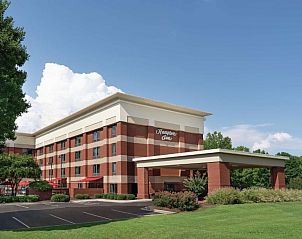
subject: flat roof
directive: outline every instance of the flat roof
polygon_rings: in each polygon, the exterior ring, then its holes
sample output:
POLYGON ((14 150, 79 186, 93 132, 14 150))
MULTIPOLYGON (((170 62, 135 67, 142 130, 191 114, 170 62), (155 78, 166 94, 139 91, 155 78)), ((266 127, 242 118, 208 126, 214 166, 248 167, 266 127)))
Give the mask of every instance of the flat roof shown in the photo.
MULTIPOLYGON (((129 102, 150 106, 163 109, 174 111, 187 114, 199 116, 203 117, 208 116, 213 114, 206 112, 175 105, 167 103, 152 100, 123 93, 118 92, 101 100, 100 100, 95 103, 76 112, 41 129, 31 134, 26 134, 29 136, 36 136, 46 132, 54 128, 62 125, 68 122, 86 114, 100 107, 102 107, 119 100, 123 100, 129 102)), ((21 132, 17 132, 17 134, 22 134, 21 132)))
POLYGON ((220 149, 212 149, 208 150, 204 150, 170 154, 154 156, 133 158, 133 161, 137 163, 137 167, 158 167, 187 168, 197 168, 201 165, 213 162, 225 162, 230 164, 235 167, 284 167, 285 161, 290 159, 287 157, 264 154, 244 152, 232 150, 220 149))

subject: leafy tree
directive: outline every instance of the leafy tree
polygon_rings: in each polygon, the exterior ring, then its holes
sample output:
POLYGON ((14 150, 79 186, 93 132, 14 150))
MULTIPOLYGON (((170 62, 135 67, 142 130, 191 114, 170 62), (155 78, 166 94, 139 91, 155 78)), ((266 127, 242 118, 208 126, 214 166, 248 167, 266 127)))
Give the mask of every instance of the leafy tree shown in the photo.
POLYGON ((250 149, 248 147, 242 146, 236 146, 238 147, 234 148, 235 151, 248 152, 250 152, 250 149))
POLYGON ((25 35, 23 28, 14 26, 13 17, 5 17, 5 12, 9 6, 9 2, 5 0, 0 0, 0 87, 0 146, 4 146, 6 139, 15 139, 15 131, 17 127, 15 123, 16 118, 26 111, 30 104, 25 100, 25 96, 22 90, 22 87, 26 78, 26 72, 20 69, 28 59, 29 55, 27 53, 26 48, 22 43, 24 39, 25 35))
MULTIPOLYGON (((270 187, 270 170, 266 168, 252 168, 248 169, 233 169, 231 172, 231 180, 232 186, 240 189, 254 187, 263 187, 267 188, 270 187)), ((243 146, 238 146, 235 150, 239 151, 247 152, 251 151, 247 147, 243 146)), ((263 150, 256 150, 252 152, 255 153, 259 153, 266 154, 268 153, 263 150)))
POLYGON ((289 157, 289 161, 288 159, 285 163, 285 169, 286 183, 289 184, 290 180, 296 178, 302 178, 302 157, 294 156, 290 154, 285 152, 282 152, 277 154, 278 156, 282 156, 289 157))
POLYGON ((193 177, 191 177, 184 179, 183 183, 186 189, 187 189, 192 192, 193 192, 199 197, 203 196, 205 194, 207 187, 207 179, 206 174, 205 172, 202 176, 200 172, 201 171, 197 171, 193 177))
POLYGON ((11 186, 12 192, 12 196, 15 196, 17 191, 18 186, 20 182, 23 178, 33 178, 35 179, 40 178, 41 174, 41 169, 32 157, 25 155, 16 155, 0 154, 0 167, 1 169, 0 174, 0 178, 3 182, 5 180, 9 182, 11 186))
POLYGON ((215 131, 214 133, 208 133, 204 142, 204 149, 215 149, 219 148, 224 149, 232 149, 232 143, 231 138, 228 137, 224 137, 222 133, 220 132, 215 131))

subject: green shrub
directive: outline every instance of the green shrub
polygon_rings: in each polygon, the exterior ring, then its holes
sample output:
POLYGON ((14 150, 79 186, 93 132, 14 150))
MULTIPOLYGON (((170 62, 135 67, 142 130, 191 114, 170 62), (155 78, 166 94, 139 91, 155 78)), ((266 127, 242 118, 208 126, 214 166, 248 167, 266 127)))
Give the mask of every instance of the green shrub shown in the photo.
POLYGON ((52 190, 52 186, 46 181, 32 181, 34 182, 30 182, 29 187, 32 189, 39 191, 47 191, 52 190))
POLYGON ((94 197, 97 198, 104 198, 104 194, 95 194, 94 197))
POLYGON ((125 194, 118 194, 116 197, 117 200, 126 200, 127 199, 127 195, 125 194))
POLYGON ((302 190, 296 190, 292 189, 284 190, 278 190, 263 188, 253 188, 245 189, 241 191, 238 191, 232 188, 226 189, 221 189, 211 194, 207 198, 207 202, 211 204, 226 204, 249 203, 262 203, 283 202, 287 202, 302 201, 302 190))
POLYGON ((201 174, 201 172, 199 171, 197 171, 194 176, 184 179, 183 184, 186 189, 196 194, 199 198, 206 195, 207 187, 207 180, 206 173, 201 174))
POLYGON ((35 202, 39 201, 39 196, 37 195, 27 195, 25 196, 0 196, 0 203, 4 203, 21 202, 35 202))
POLYGON ((292 189, 296 189, 301 190, 302 188, 302 179, 301 177, 297 177, 295 178, 291 178, 289 181, 288 188, 292 189))
POLYGON ((220 189, 212 193, 207 196, 207 202, 211 204, 225 204, 223 205, 232 204, 238 204, 242 203, 242 200, 240 196, 240 191, 237 190, 232 188, 222 188, 224 189, 220 189))
POLYGON ((51 201, 54 202, 68 202, 70 201, 70 197, 68 195, 64 194, 55 194, 51 197, 51 201))
POLYGON ((91 197, 87 194, 76 194, 75 197, 76 199, 80 199, 80 200, 84 199, 88 199, 91 197))
POLYGON ((160 193, 156 193, 153 199, 153 202, 155 206, 164 207, 172 209, 178 209, 184 211, 191 211, 197 209, 199 206, 196 200, 196 196, 197 195, 192 192, 158 192, 160 193))
POLYGON ((135 200, 136 198, 134 194, 126 194, 126 199, 129 200, 135 200))

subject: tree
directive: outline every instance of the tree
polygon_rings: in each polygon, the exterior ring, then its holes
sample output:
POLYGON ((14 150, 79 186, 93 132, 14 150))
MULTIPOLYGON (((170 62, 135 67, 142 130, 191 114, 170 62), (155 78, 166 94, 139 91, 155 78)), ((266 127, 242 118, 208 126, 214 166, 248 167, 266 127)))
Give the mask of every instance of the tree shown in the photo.
POLYGON ((184 179, 183 184, 185 188, 192 192, 193 192, 199 197, 203 196, 205 194, 207 186, 207 178, 205 172, 202 176, 200 172, 201 171, 197 171, 193 177, 191 177, 184 179))
POLYGON ((212 133, 208 133, 204 142, 204 149, 215 149, 219 148, 224 149, 232 149, 232 143, 231 138, 227 137, 224 137, 221 132, 214 131, 216 132, 212 133))
POLYGON ((7 181, 10 183, 12 191, 12 196, 15 196, 20 182, 23 178, 33 178, 35 179, 40 178, 41 174, 41 170, 39 166, 32 157, 31 157, 27 155, 16 155, 0 154, 0 179, 3 181, 7 181))
POLYGON ((28 109, 29 104, 25 99, 25 95, 22 90, 22 87, 26 78, 26 72, 20 69, 28 59, 29 55, 27 53, 26 48, 22 43, 24 39, 25 35, 23 28, 14 26, 14 22, 12 17, 5 17, 5 12, 9 6, 9 2, 5 0, 0 0, 0 87, 0 146, 3 146, 6 140, 15 138, 15 131, 17 127, 14 120, 28 109))
POLYGON ((290 154, 285 152, 282 152, 277 154, 278 156, 282 156, 289 157, 289 161, 288 159, 285 163, 285 169, 286 183, 289 184, 290 180, 293 179, 298 178, 302 178, 302 157, 294 156, 290 154))
MULTIPOLYGON (((270 187, 270 170, 266 168, 251 168, 249 169, 235 169, 231 170, 231 183, 233 187, 241 189, 245 188, 256 187, 263 187, 267 188, 270 187)), ((245 152, 249 152, 250 151, 248 147, 242 146, 238 146, 233 150, 245 152)), ((259 153, 266 154, 268 153, 263 150, 258 149, 260 150, 256 150, 252 152, 254 153, 259 153)))

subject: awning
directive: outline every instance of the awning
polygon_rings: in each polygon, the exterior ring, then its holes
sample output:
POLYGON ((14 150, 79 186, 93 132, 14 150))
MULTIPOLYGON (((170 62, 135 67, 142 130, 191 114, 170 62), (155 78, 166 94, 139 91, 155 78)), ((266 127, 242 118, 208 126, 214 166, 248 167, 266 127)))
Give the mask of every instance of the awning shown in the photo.
POLYGON ((29 185, 29 181, 21 181, 19 184, 19 186, 25 186, 29 185))
POLYGON ((96 181, 102 179, 102 177, 87 177, 83 179, 78 181, 79 182, 87 182, 96 181))
POLYGON ((54 187, 57 187, 61 185, 53 182, 49 182, 49 186, 50 185, 54 187))

